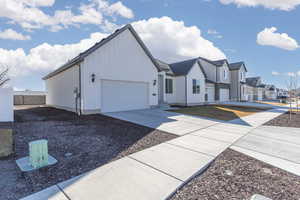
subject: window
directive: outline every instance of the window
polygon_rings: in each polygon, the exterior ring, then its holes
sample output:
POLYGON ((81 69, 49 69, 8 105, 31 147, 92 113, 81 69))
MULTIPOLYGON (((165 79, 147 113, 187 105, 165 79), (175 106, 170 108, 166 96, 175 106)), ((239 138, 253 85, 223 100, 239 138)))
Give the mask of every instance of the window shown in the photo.
POLYGON ((228 79, 227 78, 227 72, 224 68, 223 72, 224 76, 224 80, 228 79))
POLYGON ((193 90, 193 94, 200 94, 200 80, 195 79, 191 80, 193 81, 193 89, 192 87, 193 90))
POLYGON ((244 72, 241 72, 241 80, 244 80, 244 72))
POLYGON ((165 79, 166 83, 166 94, 172 94, 173 92, 173 80, 171 79, 165 79))

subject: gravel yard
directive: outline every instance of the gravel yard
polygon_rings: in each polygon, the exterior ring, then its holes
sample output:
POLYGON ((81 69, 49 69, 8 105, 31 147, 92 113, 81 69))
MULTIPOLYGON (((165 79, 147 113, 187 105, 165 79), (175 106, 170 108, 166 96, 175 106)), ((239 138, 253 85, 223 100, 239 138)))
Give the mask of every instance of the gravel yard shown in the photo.
POLYGON ((275 118, 264 124, 266 126, 276 126, 287 127, 291 127, 300 128, 300 112, 293 112, 292 114, 292 118, 290 121, 290 116, 289 112, 287 112, 275 118))
POLYGON ((260 194, 273 199, 274 200, 300 200, 300 177, 289 173, 242 154, 232 150, 228 149, 220 155, 212 165, 202 175, 195 178, 178 191, 170 200, 245 200, 249 200, 252 195, 256 194, 260 194))
POLYGON ((15 110, 15 122, 13 126, 15 142, 15 154, 11 157, 0 160, 0 189, 1 187, 0 200, 15 200, 41 190, 49 186, 68 179, 120 158, 133 153, 169 140, 177 137, 171 134, 119 120, 100 115, 78 116, 73 113, 51 108, 43 107, 38 107, 34 108, 15 110), (47 139, 49 146, 49 154, 55 157, 59 162, 53 166, 40 169, 33 172, 25 173, 21 173, 15 164, 15 160, 28 155, 28 142, 38 139, 47 139))

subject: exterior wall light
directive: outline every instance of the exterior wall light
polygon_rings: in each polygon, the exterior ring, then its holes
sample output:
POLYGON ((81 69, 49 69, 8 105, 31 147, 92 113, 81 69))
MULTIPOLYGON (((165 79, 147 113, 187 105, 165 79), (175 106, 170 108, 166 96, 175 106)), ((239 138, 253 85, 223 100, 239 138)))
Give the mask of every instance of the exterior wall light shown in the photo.
POLYGON ((154 81, 153 79, 153 86, 155 86, 157 82, 156 78, 154 81))
POLYGON ((93 84, 95 81, 96 74, 95 76, 94 72, 91 76, 91 80, 93 84))

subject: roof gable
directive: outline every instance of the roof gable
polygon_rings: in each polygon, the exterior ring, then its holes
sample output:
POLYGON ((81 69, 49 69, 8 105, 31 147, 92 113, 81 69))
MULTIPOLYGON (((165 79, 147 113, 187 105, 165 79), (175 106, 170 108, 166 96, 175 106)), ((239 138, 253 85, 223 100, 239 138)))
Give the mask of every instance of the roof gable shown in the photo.
POLYGON ((103 46, 103 45, 107 43, 126 30, 129 30, 142 48, 151 61, 157 69, 159 71, 161 71, 159 65, 154 58, 146 46, 138 35, 134 29, 131 24, 129 24, 120 29, 118 29, 112 34, 98 42, 93 46, 81 53, 77 56, 66 63, 54 71, 43 77, 43 80, 46 80, 78 64, 83 61, 85 57, 86 57, 96 50, 103 46))
POLYGON ((204 70, 200 62, 199 63, 199 58, 195 58, 193 59, 187 60, 175 63, 169 65, 171 69, 175 76, 184 76, 188 74, 192 68, 196 63, 199 65, 200 69, 206 78, 206 75, 204 70))
POLYGON ((245 70, 247 73, 248 71, 246 67, 244 62, 235 62, 237 63, 233 63, 229 64, 229 68, 231 71, 236 70, 240 70, 243 66, 245 70))

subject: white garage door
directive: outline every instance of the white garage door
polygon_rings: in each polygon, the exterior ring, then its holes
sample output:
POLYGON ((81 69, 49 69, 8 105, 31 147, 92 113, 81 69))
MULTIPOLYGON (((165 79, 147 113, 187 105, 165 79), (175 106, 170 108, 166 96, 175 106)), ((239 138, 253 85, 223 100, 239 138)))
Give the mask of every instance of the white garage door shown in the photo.
POLYGON ((214 87, 208 87, 206 88, 207 100, 209 102, 214 102, 215 100, 215 91, 214 87))
POLYGON ((229 101, 229 89, 220 89, 220 101, 229 101))
POLYGON ((141 109, 149 108, 148 97, 148 83, 137 82, 115 81, 102 80, 102 84, 101 101, 102 99, 101 108, 101 112, 110 112, 123 111, 141 109))

